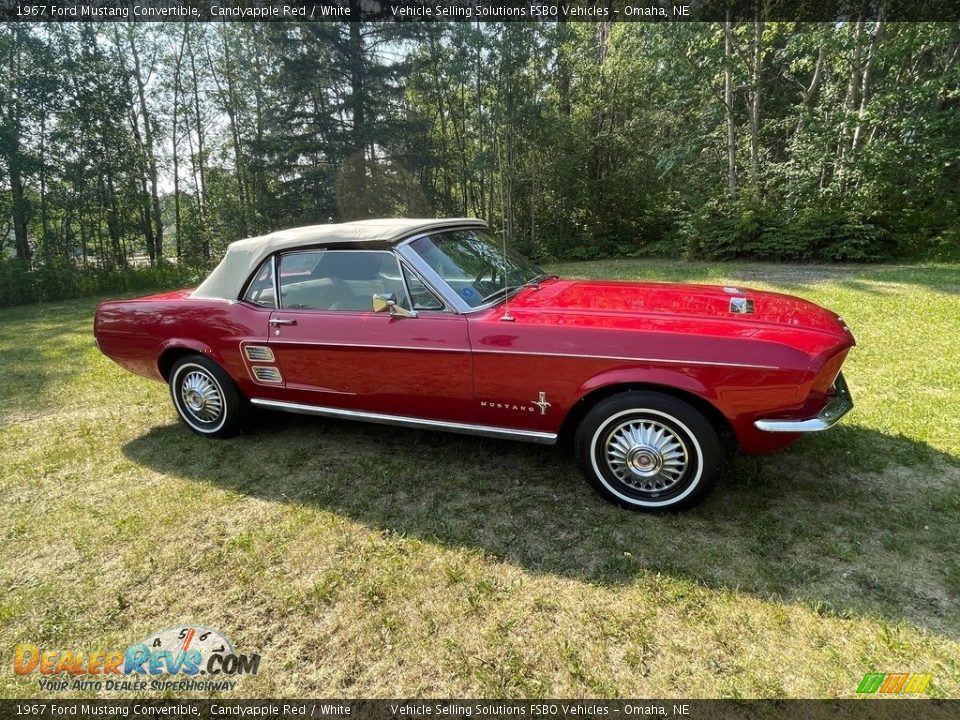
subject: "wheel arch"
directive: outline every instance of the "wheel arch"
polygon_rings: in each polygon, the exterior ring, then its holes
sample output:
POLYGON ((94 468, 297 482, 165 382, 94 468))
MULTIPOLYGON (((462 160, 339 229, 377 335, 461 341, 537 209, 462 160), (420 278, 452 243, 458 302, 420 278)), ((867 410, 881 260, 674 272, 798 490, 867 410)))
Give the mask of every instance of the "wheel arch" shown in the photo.
POLYGON ((595 383, 585 386, 575 403, 571 406, 563 420, 559 434, 559 441, 568 446, 571 442, 581 421, 590 409, 609 397, 625 392, 634 391, 647 391, 658 392, 686 402, 703 414, 723 440, 737 437, 730 421, 718 407, 702 393, 693 387, 688 376, 684 376, 688 382, 682 384, 671 382, 669 378, 660 377, 640 378, 613 378, 606 382, 595 383))
POLYGON ((193 355, 199 355, 210 358, 222 368, 224 364, 206 344, 195 341, 187 340, 171 340, 164 344, 158 355, 157 364, 157 369, 160 376, 165 382, 169 382, 171 372, 177 361, 186 356, 193 355))

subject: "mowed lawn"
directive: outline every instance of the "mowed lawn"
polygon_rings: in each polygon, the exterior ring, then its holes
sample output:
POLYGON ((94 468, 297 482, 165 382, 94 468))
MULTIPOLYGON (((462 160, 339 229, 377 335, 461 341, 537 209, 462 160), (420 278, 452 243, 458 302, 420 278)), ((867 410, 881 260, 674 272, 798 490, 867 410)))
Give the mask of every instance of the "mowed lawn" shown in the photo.
POLYGON ((65 650, 120 649, 170 625, 198 624, 222 630, 242 652, 262 654, 259 675, 241 680, 233 696, 417 696, 850 697, 866 671, 933 673, 930 696, 960 696, 960 266, 807 266, 619 260, 554 266, 564 276, 703 281, 777 289, 822 303, 844 315, 859 341, 844 369, 857 406, 839 427, 762 458, 738 457, 711 498, 694 512, 664 516, 635 514, 604 503, 583 482, 563 449, 266 413, 246 436, 227 441, 202 440, 178 424, 165 386, 132 376, 100 355, 91 343, 92 300, 3 309, 0 322, 0 697, 48 695, 12 672, 12 649, 20 641, 65 650))

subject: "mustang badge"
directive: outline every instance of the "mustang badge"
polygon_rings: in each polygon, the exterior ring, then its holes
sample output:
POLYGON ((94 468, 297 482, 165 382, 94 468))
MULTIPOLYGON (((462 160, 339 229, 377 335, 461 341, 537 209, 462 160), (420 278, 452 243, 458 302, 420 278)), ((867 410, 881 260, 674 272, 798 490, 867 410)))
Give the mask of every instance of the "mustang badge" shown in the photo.
POLYGON ((530 405, 522 405, 508 402, 480 401, 480 407, 495 409, 501 409, 532 413, 536 411, 536 407, 540 407, 540 414, 545 415, 547 410, 552 404, 546 400, 546 392, 539 392, 539 401, 530 401, 530 405))
POLYGON ((530 401, 535 405, 537 405, 540 409, 540 414, 545 415, 548 407, 551 407, 551 403, 547 401, 545 392, 539 392, 539 401, 530 401))

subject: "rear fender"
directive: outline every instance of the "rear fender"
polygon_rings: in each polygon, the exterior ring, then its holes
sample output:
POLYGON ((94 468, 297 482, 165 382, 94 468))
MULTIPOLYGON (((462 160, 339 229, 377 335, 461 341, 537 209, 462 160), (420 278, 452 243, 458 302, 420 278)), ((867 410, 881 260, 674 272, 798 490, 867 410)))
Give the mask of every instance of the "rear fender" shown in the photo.
POLYGON ((208 345, 195 339, 177 338, 170 338, 161 343, 158 352, 157 370, 160 378, 166 382, 174 362, 180 355, 194 353, 209 357, 222 367, 224 366, 223 358, 208 345))

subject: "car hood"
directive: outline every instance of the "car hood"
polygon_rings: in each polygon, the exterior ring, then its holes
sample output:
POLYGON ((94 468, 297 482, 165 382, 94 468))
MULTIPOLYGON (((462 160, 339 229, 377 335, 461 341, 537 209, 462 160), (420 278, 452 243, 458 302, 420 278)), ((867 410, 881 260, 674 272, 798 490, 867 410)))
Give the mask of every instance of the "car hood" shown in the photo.
POLYGON ((557 280, 525 291, 510 301, 511 312, 528 310, 532 312, 573 318, 580 315, 586 323, 592 317, 602 324, 604 318, 632 318, 640 325, 693 321, 714 321, 743 328, 761 325, 819 331, 834 335, 847 335, 849 331, 841 318, 834 312, 808 301, 789 295, 746 288, 676 283, 649 283, 557 280), (753 302, 753 312, 741 314, 731 311, 731 300, 745 299, 753 302))

